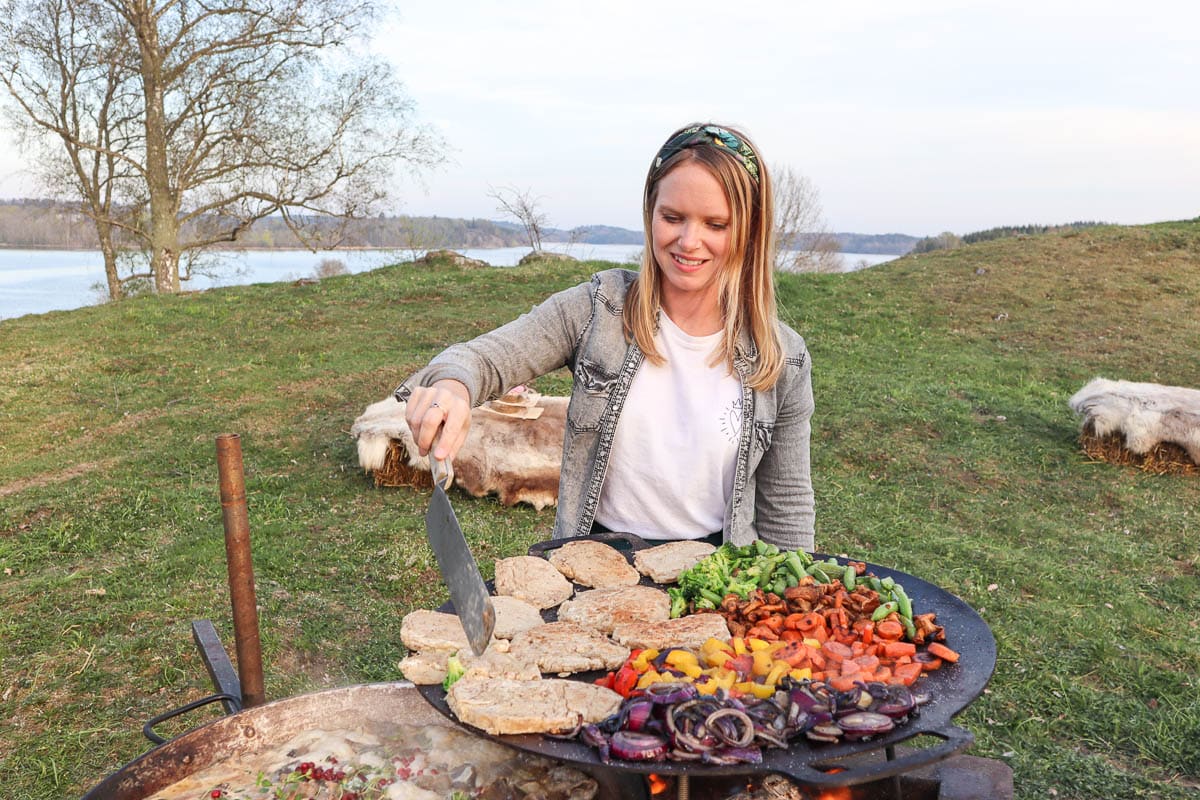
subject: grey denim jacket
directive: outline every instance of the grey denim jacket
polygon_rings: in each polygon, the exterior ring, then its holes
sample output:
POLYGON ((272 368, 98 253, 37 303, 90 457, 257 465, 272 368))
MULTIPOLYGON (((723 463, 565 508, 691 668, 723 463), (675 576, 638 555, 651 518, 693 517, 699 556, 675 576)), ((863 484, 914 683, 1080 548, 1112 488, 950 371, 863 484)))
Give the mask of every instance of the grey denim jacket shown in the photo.
MULTIPOLYGON (((555 294, 516 320, 470 341, 449 347, 395 390, 396 399, 406 401, 415 386, 428 386, 447 377, 464 383, 476 405, 501 396, 506 390, 567 365, 573 372, 574 384, 568 407, 554 539, 590 534, 618 422, 632 379, 645 357, 639 348, 625 339, 622 323, 623 300, 637 273, 614 268, 595 274, 591 281, 555 294)), ((814 507, 809 455, 810 421, 813 410, 810 363, 803 338, 780 323, 787 364, 774 388, 762 392, 747 388, 745 379, 758 350, 746 335, 735 350, 734 368, 743 381, 743 412, 733 487, 725 512, 723 538, 740 546, 759 538, 785 549, 814 550, 814 507)))

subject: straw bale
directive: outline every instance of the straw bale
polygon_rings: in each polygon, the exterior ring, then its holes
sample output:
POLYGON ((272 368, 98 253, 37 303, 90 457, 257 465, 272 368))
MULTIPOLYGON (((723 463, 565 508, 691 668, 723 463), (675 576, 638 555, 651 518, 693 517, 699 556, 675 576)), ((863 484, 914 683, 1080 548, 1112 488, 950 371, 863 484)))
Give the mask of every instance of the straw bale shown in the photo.
POLYGON ((1195 476, 1200 475, 1200 466, 1193 462, 1184 448, 1176 444, 1168 442, 1158 442, 1144 454, 1135 453, 1125 445, 1125 436, 1119 432, 1102 436, 1097 434, 1090 424, 1083 427, 1080 438, 1082 449, 1091 459, 1123 466, 1130 466, 1155 475, 1169 474, 1195 476))

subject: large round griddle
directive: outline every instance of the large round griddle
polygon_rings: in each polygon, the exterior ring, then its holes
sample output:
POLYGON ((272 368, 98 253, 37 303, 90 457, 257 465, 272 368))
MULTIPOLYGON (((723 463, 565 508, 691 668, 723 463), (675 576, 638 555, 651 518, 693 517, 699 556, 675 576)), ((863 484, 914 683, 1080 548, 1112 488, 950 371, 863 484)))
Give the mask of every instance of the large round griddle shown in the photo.
MULTIPOLYGON (((989 627, 971 607, 949 592, 912 575, 868 563, 867 571, 880 578, 890 577, 902 585, 912 601, 915 613, 937 613, 937 622, 945 628, 946 643, 961 654, 961 661, 923 675, 914 688, 932 698, 905 724, 884 735, 854 742, 815 743, 801 737, 793 741, 788 749, 764 748, 762 764, 711 765, 695 762, 634 762, 612 759, 606 766, 614 769, 645 773, 700 776, 741 775, 764 772, 781 773, 800 783, 817 786, 849 786, 897 775, 937 762, 969 747, 974 736, 950 721, 984 691, 996 665, 996 645, 989 627), (893 758, 893 746, 919 736, 932 737, 940 741, 893 758), (883 750, 889 757, 883 760, 853 758, 883 750)), ((418 686, 419 693, 437 710, 470 731, 524 751, 591 768, 603 766, 595 750, 582 742, 539 735, 492 735, 458 721, 449 708, 441 685, 418 686)), ((649 545, 631 534, 599 534, 587 537, 625 548, 631 561, 633 552, 649 545)), ((536 544, 530 548, 530 555, 541 555, 572 540, 555 540, 536 544)), ((571 678, 589 682, 605 675, 602 671, 575 674, 571 678)), ((542 612, 547 621, 556 620, 556 608, 542 612)), ((438 610, 454 613, 453 605, 448 603, 438 610)), ((643 584, 658 586, 644 577, 643 584)))

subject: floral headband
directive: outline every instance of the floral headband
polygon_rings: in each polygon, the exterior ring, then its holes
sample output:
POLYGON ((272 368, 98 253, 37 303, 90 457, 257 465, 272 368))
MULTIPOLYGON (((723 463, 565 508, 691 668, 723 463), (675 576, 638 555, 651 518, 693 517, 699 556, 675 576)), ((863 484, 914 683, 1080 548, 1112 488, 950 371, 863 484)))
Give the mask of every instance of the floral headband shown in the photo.
POLYGON ((756 184, 759 180, 758 156, 746 142, 736 135, 723 128, 713 125, 691 126, 681 131, 665 143, 658 153, 654 163, 654 169, 659 169, 664 162, 682 150, 701 144, 712 144, 727 149, 743 166, 756 184))

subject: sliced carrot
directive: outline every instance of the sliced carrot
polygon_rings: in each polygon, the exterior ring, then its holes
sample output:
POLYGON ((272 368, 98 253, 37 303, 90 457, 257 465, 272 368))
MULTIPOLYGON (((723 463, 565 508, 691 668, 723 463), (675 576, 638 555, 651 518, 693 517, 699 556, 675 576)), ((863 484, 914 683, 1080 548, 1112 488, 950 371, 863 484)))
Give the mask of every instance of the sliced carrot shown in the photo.
POLYGON ((858 681, 857 677, 850 675, 842 675, 829 678, 827 682, 831 688, 837 691, 844 692, 849 691, 854 688, 858 681))
POLYGON ((830 660, 839 661, 852 657, 853 653, 849 646, 840 642, 830 640, 822 644, 822 651, 830 660))
POLYGON ((806 633, 825 628, 825 621, 823 616, 815 612, 811 612, 801 615, 801 618, 794 623, 794 629, 799 630, 806 633))
POLYGON ((928 672, 934 671, 940 668, 943 664, 943 659, 934 657, 927 660, 914 661, 914 663, 918 663, 922 665, 923 671, 928 672))
POLYGON ((784 617, 780 615, 776 614, 761 620, 759 624, 768 628, 777 634, 778 634, 784 629, 784 617))
POLYGON ((785 629, 780 635, 781 640, 789 642, 800 642, 805 638, 804 634, 797 630, 791 629, 785 629))
MULTIPOLYGON (((774 652, 773 658, 778 661, 783 661, 789 664, 793 668, 798 668, 803 666, 808 663, 810 648, 799 642, 794 642, 785 646, 774 652)), ((797 633, 792 630, 791 633, 797 633)))
POLYGON ((861 618, 854 623, 853 628, 858 634, 861 640, 866 647, 872 645, 874 630, 874 623, 870 620, 865 618, 861 618))
POLYGON ((951 663, 956 663, 960 657, 959 653, 944 645, 938 642, 932 642, 927 645, 927 651, 932 655, 951 663))
POLYGON ((746 632, 746 638, 758 638, 767 641, 777 641, 779 638, 778 634, 770 628, 760 624, 752 628, 746 632))
POLYGON ((921 674, 923 670, 922 665, 917 663, 909 663, 895 667, 893 674, 895 679, 907 686, 911 686, 921 674))
POLYGON ((889 682, 891 680, 893 673, 891 668, 882 664, 875 672, 875 680, 885 683, 889 682))
POLYGON ((909 642, 897 641, 891 641, 886 644, 884 648, 885 655, 889 658, 897 658, 903 656, 911 656, 916 653, 916 649, 915 645, 909 642))
POLYGON ((876 671, 879 667, 881 662, 879 658, 873 655, 862 655, 852 659, 860 666, 863 671, 870 672, 876 671))
POLYGON ((875 633, 879 638, 892 641, 900 640, 904 634, 904 628, 902 624, 894 619, 885 619, 875 624, 875 633))

